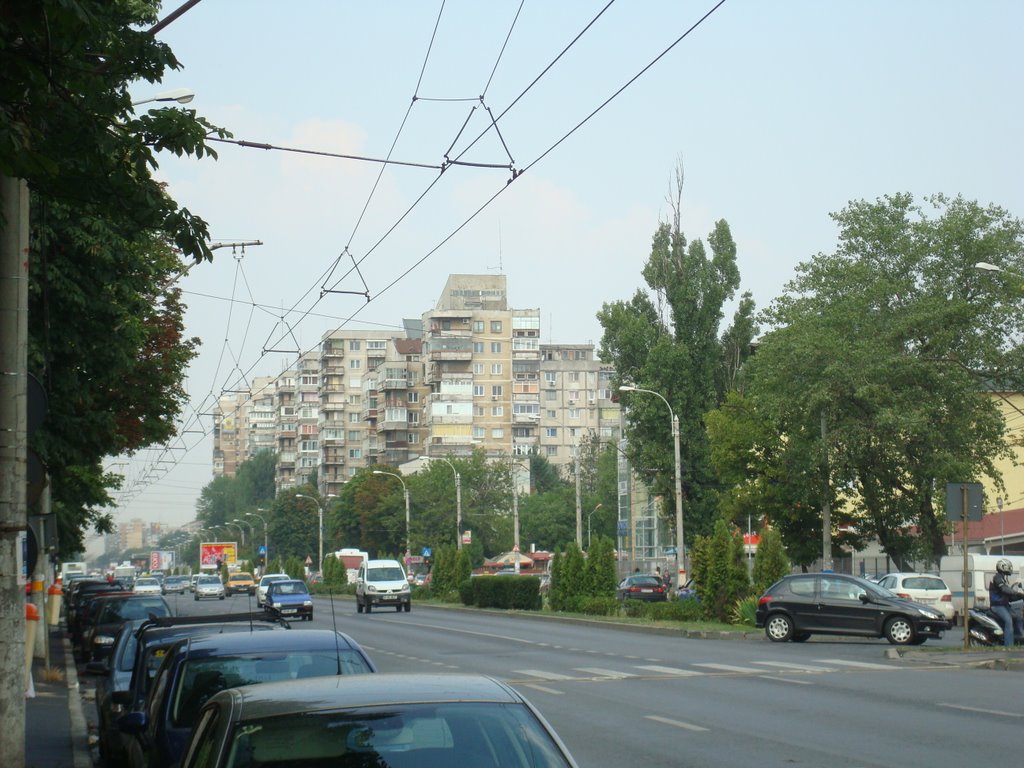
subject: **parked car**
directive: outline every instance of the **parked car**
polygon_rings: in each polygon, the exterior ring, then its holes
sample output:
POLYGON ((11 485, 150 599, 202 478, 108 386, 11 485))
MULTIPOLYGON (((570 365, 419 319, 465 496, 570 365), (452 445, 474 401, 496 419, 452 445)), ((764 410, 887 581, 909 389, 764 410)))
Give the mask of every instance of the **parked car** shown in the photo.
POLYGON ((141 709, 122 716, 118 721, 119 728, 132 737, 128 743, 129 761, 132 768, 170 768, 178 765, 202 705, 217 692, 243 685, 257 685, 281 680, 321 676, 354 675, 376 672, 376 667, 355 641, 346 635, 329 630, 309 630, 300 631, 217 634, 180 640, 168 649, 141 709))
POLYGON ((297 617, 302 619, 311 621, 313 617, 313 603, 312 598, 305 583, 300 580, 275 580, 268 585, 264 606, 265 610, 287 618, 297 617))
POLYGON ((250 765, 388 766, 394 768, 433 768, 437 766, 500 766, 504 768, 572 768, 577 765, 553 729, 530 703, 508 685, 483 675, 381 675, 269 683, 258 687, 239 687, 217 694, 205 704, 185 753, 181 768, 232 768, 239 765, 236 756, 245 754, 250 765))
POLYGON ((617 590, 617 598, 622 601, 629 599, 651 601, 667 601, 667 591, 661 578, 654 575, 644 575, 635 574, 628 576, 619 583, 617 590))
POLYGON ((759 599, 755 625, 764 628, 768 638, 775 642, 804 642, 813 634, 845 635, 884 638, 897 645, 919 645, 930 637, 939 638, 951 625, 941 612, 933 608, 898 597, 879 585, 857 577, 831 573, 788 575, 771 586, 759 599))
POLYGON ((163 594, 162 584, 158 579, 150 577, 143 577, 136 580, 132 588, 133 593, 138 594, 145 594, 156 595, 163 594))
POLYGON ((411 589, 403 567, 397 560, 369 560, 360 564, 355 584, 356 602, 357 613, 370 613, 374 606, 393 606, 399 611, 409 612, 411 608, 411 589))
POLYGON ((120 739, 114 721, 120 714, 120 707, 114 704, 114 692, 128 690, 135 658, 136 642, 134 634, 145 620, 137 619, 124 622, 115 636, 111 652, 107 660, 88 662, 85 673, 96 676, 95 700, 98 718, 98 743, 100 755, 107 765, 116 765, 124 756, 123 751, 115 754, 115 748, 120 739), (111 734, 115 736, 115 745, 111 745, 111 734))
POLYGON ((195 573, 190 576, 189 589, 191 592, 195 592, 195 587, 197 583, 200 576, 204 574, 200 573, 195 573))
POLYGON ((915 573, 892 573, 882 577, 876 582, 882 587, 892 592, 898 597, 911 600, 934 608, 941 612, 945 618, 955 623, 957 614, 951 591, 942 578, 934 575, 915 573))
POLYGON ((251 595, 255 593, 256 583, 251 573, 238 572, 229 574, 225 589, 226 594, 230 596, 238 593, 242 593, 251 595))
POLYGON ((102 660, 108 657, 112 649, 116 633, 125 622, 134 619, 145 619, 152 616, 163 617, 172 615, 171 608, 164 597, 160 595, 138 595, 130 594, 100 597, 95 600, 95 609, 90 612, 90 622, 83 632, 82 655, 85 662, 102 660))
POLYGON ((99 592, 92 592, 84 596, 77 606, 75 612, 74 629, 70 631, 72 647, 75 654, 83 660, 88 660, 88 652, 90 640, 85 637, 85 633, 94 622, 95 616, 102 604, 97 602, 100 598, 104 598, 116 596, 127 597, 135 595, 129 590, 107 590, 99 592))
POLYGON ((186 575, 177 575, 167 577, 163 584, 164 594, 183 594, 189 589, 190 581, 190 577, 186 575))
POLYGON ((292 577, 284 573, 277 573, 275 574, 266 574, 262 576, 258 583, 256 590, 256 602, 257 606, 262 606, 265 599, 268 586, 272 581, 283 580, 290 580, 292 577))
POLYGON ((212 598, 225 599, 225 590, 219 576, 213 575, 201 575, 196 583, 194 591, 194 599, 197 601, 204 598, 212 598))
POLYGON ((73 645, 79 644, 81 633, 81 621, 84 617, 93 598, 99 594, 105 594, 124 593, 128 591, 122 583, 118 581, 99 580, 76 584, 74 591, 70 594, 66 605, 65 618, 68 631, 71 636, 73 645))

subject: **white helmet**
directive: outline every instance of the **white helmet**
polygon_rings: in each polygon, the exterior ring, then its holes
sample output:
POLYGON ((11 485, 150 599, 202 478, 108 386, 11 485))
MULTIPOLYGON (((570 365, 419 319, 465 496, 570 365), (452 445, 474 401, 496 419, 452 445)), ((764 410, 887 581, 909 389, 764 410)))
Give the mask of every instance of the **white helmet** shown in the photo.
POLYGON ((1005 558, 999 559, 996 564, 996 568, 997 572, 1007 575, 1013 574, 1013 567, 1011 561, 1005 558))

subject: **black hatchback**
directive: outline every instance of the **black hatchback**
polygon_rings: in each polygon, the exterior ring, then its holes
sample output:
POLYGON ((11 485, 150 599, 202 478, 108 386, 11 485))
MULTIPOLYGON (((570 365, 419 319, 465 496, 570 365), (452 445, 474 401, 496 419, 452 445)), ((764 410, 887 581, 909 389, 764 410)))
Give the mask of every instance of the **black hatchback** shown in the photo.
POLYGON ((920 645, 930 638, 939 638, 951 626, 942 613, 930 607, 900 598, 877 584, 856 577, 832 573, 812 573, 786 576, 771 586, 759 599, 756 616, 756 627, 763 627, 769 640, 776 642, 804 642, 813 634, 846 635, 883 638, 896 645, 920 645))

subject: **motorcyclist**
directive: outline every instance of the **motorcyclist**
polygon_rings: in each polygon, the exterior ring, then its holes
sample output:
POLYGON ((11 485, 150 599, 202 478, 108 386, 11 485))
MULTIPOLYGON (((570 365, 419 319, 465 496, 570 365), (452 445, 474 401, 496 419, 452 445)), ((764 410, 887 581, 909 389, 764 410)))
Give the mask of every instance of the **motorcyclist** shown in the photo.
POLYGON ((1012 563, 1005 557, 996 562, 996 573, 989 585, 989 598, 991 610, 1001 621, 1004 631, 1004 646, 1011 647, 1015 641, 1015 634, 1018 629, 1016 618, 1010 607, 1011 601, 1021 600, 1021 595, 1017 588, 1009 582, 1013 571, 1012 563))

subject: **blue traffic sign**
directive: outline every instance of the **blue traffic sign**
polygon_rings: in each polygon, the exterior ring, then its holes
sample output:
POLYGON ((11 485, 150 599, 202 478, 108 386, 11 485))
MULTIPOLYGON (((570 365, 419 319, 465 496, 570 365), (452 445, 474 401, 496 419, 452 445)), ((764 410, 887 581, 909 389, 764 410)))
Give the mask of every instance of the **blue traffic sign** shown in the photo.
POLYGON ((267 551, 267 550, 266 546, 260 545, 257 550, 259 555, 266 555, 267 551))

